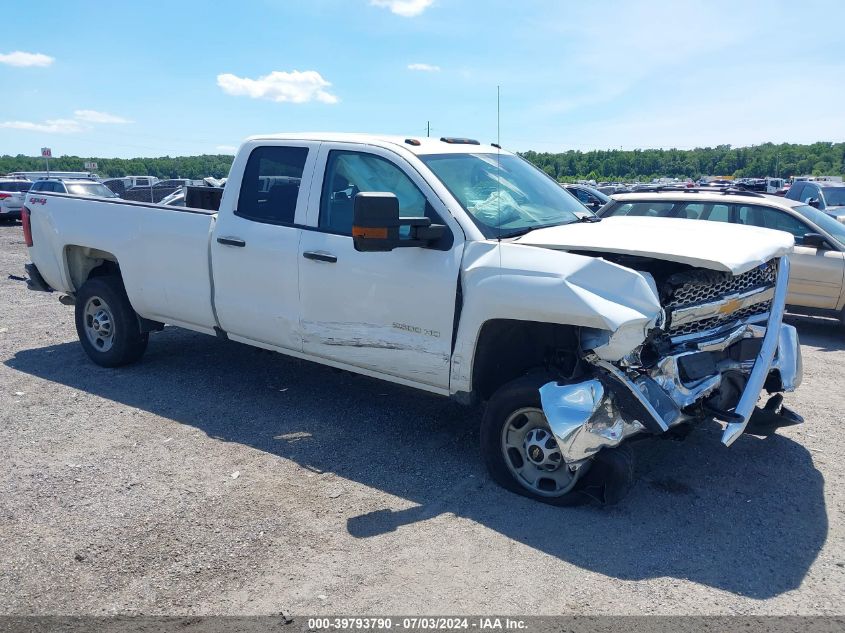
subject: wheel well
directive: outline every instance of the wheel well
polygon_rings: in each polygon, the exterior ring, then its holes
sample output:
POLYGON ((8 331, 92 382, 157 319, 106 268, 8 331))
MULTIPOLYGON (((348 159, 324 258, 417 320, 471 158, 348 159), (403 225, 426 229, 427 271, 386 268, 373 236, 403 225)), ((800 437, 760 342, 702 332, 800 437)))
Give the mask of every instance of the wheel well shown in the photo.
POLYGON ((93 277, 120 274, 120 270, 116 258, 113 254, 94 248, 71 245, 66 247, 65 256, 68 273, 74 290, 78 290, 85 281, 93 277))
POLYGON ((485 401, 501 386, 525 374, 533 369, 542 368, 570 377, 578 373, 580 366, 578 331, 575 326, 519 320, 498 319, 485 322, 479 335, 472 368, 473 391, 485 401))

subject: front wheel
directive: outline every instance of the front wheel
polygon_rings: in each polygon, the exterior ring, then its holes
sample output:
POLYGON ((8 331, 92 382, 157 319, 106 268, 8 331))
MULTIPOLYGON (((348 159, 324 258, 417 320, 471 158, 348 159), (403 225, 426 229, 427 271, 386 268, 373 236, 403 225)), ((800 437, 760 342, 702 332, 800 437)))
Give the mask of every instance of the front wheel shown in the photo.
POLYGON ((626 443, 614 449, 604 449, 588 462, 573 471, 565 462, 541 406, 539 388, 552 379, 547 376, 535 374, 525 376, 504 385, 494 394, 488 403, 482 420, 481 445, 484 460, 493 480, 508 490, 552 505, 569 506, 583 503, 591 499, 607 504, 617 503, 628 492, 633 482, 633 455, 626 443))
POLYGON ((93 277, 82 285, 76 296, 75 311, 75 320, 78 336, 85 352, 94 363, 106 367, 116 367, 137 361, 143 354, 147 346, 148 334, 142 333, 137 316, 130 303, 120 278, 116 276, 93 277))
POLYGON ((539 388, 551 379, 541 376, 526 376, 503 385, 492 397, 485 408, 480 436, 483 459, 493 480, 510 491, 550 504, 564 506, 582 503, 588 498, 576 490, 576 485, 590 464, 584 465, 576 471, 571 470, 564 461, 541 406, 539 388))

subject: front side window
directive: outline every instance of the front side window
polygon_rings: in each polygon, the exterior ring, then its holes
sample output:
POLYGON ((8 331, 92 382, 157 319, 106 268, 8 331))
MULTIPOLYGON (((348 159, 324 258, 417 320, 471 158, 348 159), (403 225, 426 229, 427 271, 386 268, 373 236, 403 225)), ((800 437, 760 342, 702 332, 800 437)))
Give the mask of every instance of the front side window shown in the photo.
POLYGON ((585 205, 593 204, 597 199, 592 196, 584 190, 575 188, 577 189, 569 189, 570 193, 573 193, 578 199, 581 202, 585 205))
POLYGON ((265 146, 254 149, 250 155, 246 166, 239 196, 238 205, 235 215, 258 222, 273 224, 293 224, 301 181, 308 152, 308 147, 265 146))
POLYGON ((739 205, 737 209, 738 223, 787 232, 793 235, 797 244, 801 243, 805 234, 813 232, 804 222, 782 211, 771 208, 753 205, 739 205))
POLYGON ((607 216, 633 216, 656 217, 670 217, 675 206, 675 202, 643 201, 639 202, 625 202, 617 204, 601 215, 607 216))
POLYGON ((395 194, 398 199, 400 217, 430 217, 434 221, 438 221, 424 195, 404 172, 392 162, 372 154, 349 151, 331 151, 327 162, 320 207, 319 228, 345 235, 351 235, 354 199, 358 192, 389 192, 395 194))
POLYGON ((845 226, 826 213, 808 205, 793 207, 793 210, 809 220, 819 227, 835 240, 840 248, 845 247, 845 226))
POLYGON ((419 157, 451 193, 487 238, 517 236, 534 229, 576 222, 584 215, 583 205, 554 180, 523 159, 511 154, 461 153, 424 155, 419 157))

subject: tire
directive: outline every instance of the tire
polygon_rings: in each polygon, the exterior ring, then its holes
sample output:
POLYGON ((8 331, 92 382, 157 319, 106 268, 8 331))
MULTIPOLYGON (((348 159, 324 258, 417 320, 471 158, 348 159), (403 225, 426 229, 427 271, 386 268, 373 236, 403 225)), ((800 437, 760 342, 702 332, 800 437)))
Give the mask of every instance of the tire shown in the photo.
POLYGON ((85 352, 94 363, 104 367, 117 367, 135 362, 143 355, 148 343, 148 333, 141 333, 138 317, 130 303, 120 277, 111 275, 91 278, 83 284, 76 296, 75 311, 75 322, 79 339, 85 352))
MULTIPOLYGON (((545 473, 539 473, 540 481, 544 479, 560 484, 557 490, 542 490, 542 485, 529 486, 525 479, 514 472, 517 448, 507 443, 510 436, 518 445, 519 433, 527 426, 531 427, 524 434, 526 439, 536 431, 543 431, 551 436, 541 408, 539 388, 552 379, 545 375, 535 374, 522 377, 506 384, 497 390, 489 401, 483 414, 480 438, 482 457, 491 477, 497 484, 510 491, 549 504, 559 506, 571 506, 586 502, 591 498, 580 491, 578 479, 587 466, 582 467, 572 478, 571 487, 567 487, 566 476, 569 472, 562 460, 559 466, 546 477, 545 473), (518 424, 520 415, 526 419, 525 425, 519 430, 511 430, 518 424)), ((519 457, 525 464, 524 468, 540 471, 523 453, 519 457)), ((553 438, 549 444, 551 454, 558 447, 553 438)), ((540 436, 544 443, 549 440, 545 436, 540 436)), ((539 474, 529 470, 528 475, 539 474)))
MULTIPOLYGON (((634 481, 634 456, 627 442, 613 449, 603 449, 587 464, 581 467, 568 489, 563 486, 557 491, 543 491, 529 485, 514 472, 512 456, 508 454, 505 427, 513 424, 514 415, 522 411, 539 410, 541 414, 528 422, 548 430, 548 425, 542 412, 539 388, 551 380, 549 376, 542 374, 530 374, 502 386, 489 401, 483 416, 480 437, 483 458, 493 481, 510 491, 549 504, 559 506, 574 506, 593 500, 605 505, 617 504, 630 490, 634 481)), ((547 447, 557 448, 556 440, 552 437, 547 447)), ((555 474, 566 468, 562 461, 555 474)), ((527 455, 523 454, 521 458, 527 462, 527 455)), ((530 429, 524 436, 530 436, 530 429)))

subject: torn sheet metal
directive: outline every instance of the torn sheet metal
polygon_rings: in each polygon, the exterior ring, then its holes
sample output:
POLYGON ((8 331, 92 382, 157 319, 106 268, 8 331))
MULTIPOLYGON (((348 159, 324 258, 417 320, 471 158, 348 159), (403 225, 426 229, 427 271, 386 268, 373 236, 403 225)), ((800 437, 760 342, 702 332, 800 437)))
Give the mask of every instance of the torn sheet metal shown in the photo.
POLYGON ((564 460, 568 464, 575 463, 593 456, 602 448, 611 448, 617 446, 626 438, 644 430, 643 426, 636 420, 629 422, 623 418, 614 401, 612 394, 606 390, 599 380, 592 379, 579 383, 561 385, 555 382, 550 382, 540 388, 541 404, 550 427, 556 439, 564 460))

